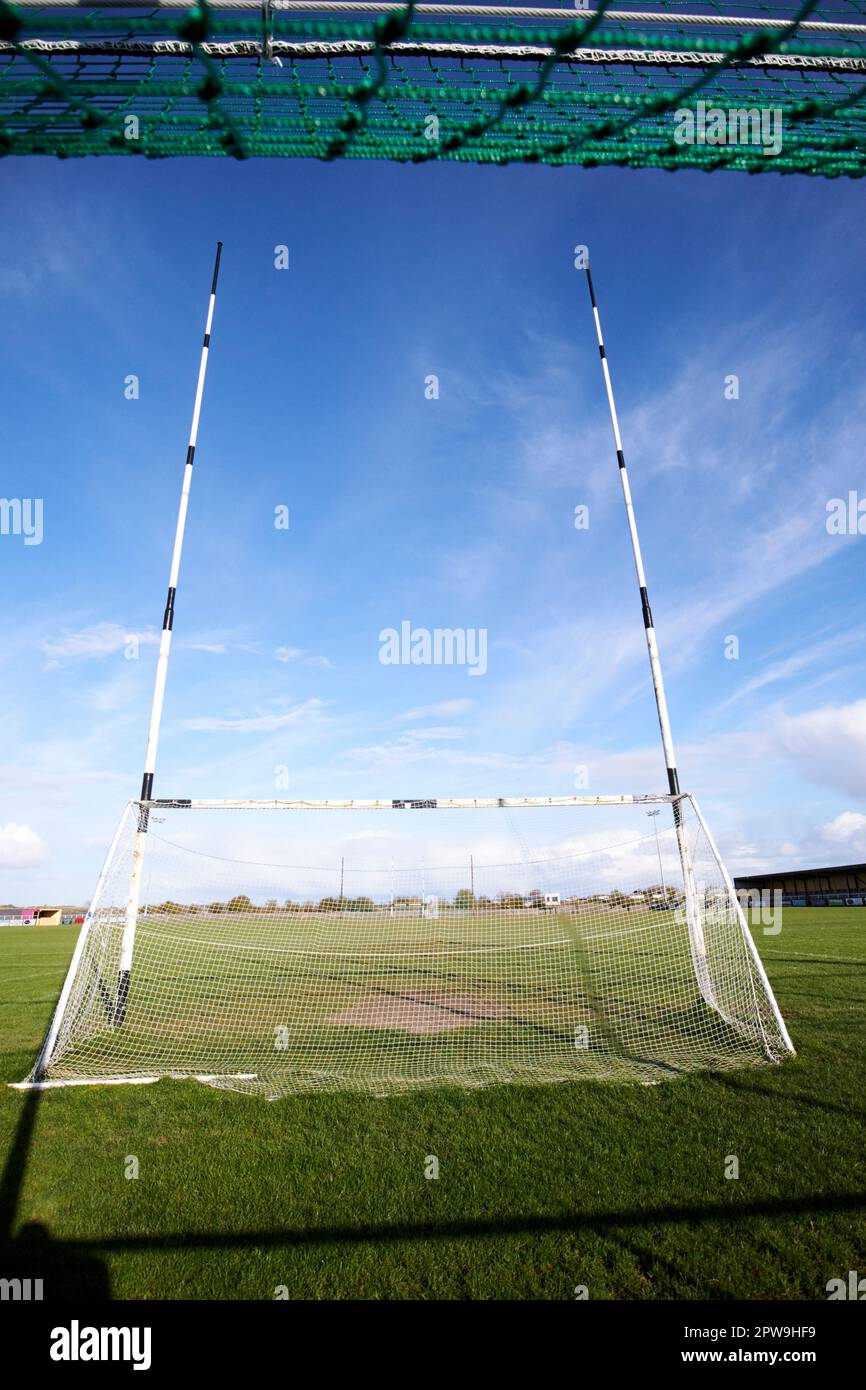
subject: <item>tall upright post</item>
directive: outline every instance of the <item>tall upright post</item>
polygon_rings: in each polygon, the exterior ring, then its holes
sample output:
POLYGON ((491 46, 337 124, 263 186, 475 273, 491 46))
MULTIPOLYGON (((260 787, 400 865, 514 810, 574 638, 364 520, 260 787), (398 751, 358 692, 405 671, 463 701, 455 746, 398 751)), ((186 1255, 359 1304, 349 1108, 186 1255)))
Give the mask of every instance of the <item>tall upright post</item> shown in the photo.
POLYGON ((222 247, 222 241, 217 246, 191 425, 180 499, 154 686, 141 789, 138 822, 119 963, 114 1016, 115 1025, 123 1025, 129 992, 149 817, 149 803, 152 795, 173 625, 175 604, 199 423, 207 366, 222 247))
MULTIPOLYGON (((591 270, 588 261, 585 267, 613 433, 618 466, 639 590, 656 706, 670 794, 679 798, 680 788, 664 684, 629 480, 591 270)), ((703 997, 711 1007, 716 1007, 702 923, 680 802, 676 799, 672 805, 682 870, 692 956, 697 980, 703 997)))

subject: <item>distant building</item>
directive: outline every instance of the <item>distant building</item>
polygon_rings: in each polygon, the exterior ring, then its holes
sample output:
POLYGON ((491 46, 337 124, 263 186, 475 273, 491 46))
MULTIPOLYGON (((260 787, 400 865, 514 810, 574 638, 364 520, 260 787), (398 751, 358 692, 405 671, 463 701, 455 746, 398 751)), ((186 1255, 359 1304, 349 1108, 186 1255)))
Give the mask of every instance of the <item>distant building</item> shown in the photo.
POLYGON ((58 907, 24 908, 21 913, 21 920, 24 924, 47 926, 60 925, 62 920, 62 908, 58 907))
POLYGON ((735 877, 734 884, 737 891, 772 894, 780 891, 783 906, 866 906, 866 863, 808 869, 787 870, 735 877))

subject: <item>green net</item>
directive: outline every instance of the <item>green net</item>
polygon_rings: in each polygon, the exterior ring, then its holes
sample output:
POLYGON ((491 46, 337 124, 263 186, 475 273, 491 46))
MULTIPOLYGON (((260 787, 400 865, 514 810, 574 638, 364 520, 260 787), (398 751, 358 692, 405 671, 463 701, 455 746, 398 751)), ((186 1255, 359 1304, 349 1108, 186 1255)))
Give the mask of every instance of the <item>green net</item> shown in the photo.
POLYGON ((789 172, 858 176, 866 171, 866 15, 852 1, 744 4, 697 0, 686 10, 669 1, 647 8, 600 5, 597 9, 414 3, 397 9, 372 3, 317 3, 313 0, 219 0, 190 6, 177 0, 157 6, 123 3, 37 5, 0 1, 0 154, 200 155, 383 158, 401 161, 455 160, 789 172))

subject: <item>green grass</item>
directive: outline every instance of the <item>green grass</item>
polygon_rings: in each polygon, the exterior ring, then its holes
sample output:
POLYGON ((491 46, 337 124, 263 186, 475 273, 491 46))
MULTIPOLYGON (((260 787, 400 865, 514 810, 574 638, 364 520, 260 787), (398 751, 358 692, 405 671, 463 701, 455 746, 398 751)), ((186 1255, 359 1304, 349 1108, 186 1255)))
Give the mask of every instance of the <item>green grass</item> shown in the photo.
MULTIPOLYGON (((780 1067, 695 1075, 654 1087, 592 1082, 470 1090, 434 1089, 381 1099, 347 1093, 292 1097, 271 1103, 186 1082, 26 1094, 4 1089, 0 1103, 7 1166, 1 1202, 11 1237, 2 1273, 43 1276, 46 1297, 87 1293, 125 1298, 272 1298, 282 1284, 293 1298, 573 1298, 576 1285, 587 1285, 590 1298, 825 1298, 828 1279, 866 1268, 866 1158, 862 1144, 866 1055, 866 910, 790 909, 780 936, 757 938, 799 1054, 780 1067), (439 1158, 439 1180, 424 1179, 426 1156, 439 1158), (723 1176, 728 1154, 739 1157, 739 1180, 723 1176), (130 1155, 139 1159, 138 1180, 123 1176, 130 1155)), ((21 1079, 32 1063, 73 945, 72 929, 0 929, 0 1046, 3 1079, 21 1079)))

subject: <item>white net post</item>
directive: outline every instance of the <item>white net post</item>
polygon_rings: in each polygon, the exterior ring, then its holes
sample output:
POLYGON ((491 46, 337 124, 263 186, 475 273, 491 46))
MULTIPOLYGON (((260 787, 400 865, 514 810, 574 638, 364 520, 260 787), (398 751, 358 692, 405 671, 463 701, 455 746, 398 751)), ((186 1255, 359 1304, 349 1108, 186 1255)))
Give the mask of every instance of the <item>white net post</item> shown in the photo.
POLYGON ((116 872, 116 862, 117 848, 136 809, 134 803, 129 803, 123 813, 112 840, 98 879, 96 887, 76 942, 75 948, 53 1016, 32 1073, 34 1080, 41 1080, 50 1066, 64 1019, 69 1025, 70 1009, 70 997, 81 967, 81 961, 87 947, 95 916, 101 906, 107 880, 110 872, 116 872))

